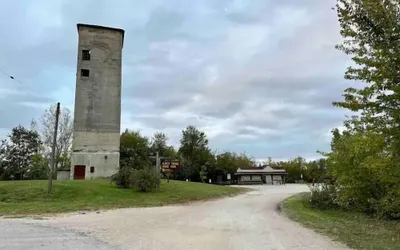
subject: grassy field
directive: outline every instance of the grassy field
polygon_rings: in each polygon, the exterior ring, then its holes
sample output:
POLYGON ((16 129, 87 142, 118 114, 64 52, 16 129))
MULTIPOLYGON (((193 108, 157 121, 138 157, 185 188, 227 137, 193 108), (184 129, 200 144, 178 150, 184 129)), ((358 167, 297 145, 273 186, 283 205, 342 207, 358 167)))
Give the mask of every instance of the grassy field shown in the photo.
POLYGON ((52 198, 48 198, 47 193, 47 181, 24 181, 0 182, 0 215, 16 215, 39 214, 65 212, 84 210, 92 210, 131 207, 160 206, 221 197, 235 195, 245 191, 245 189, 197 183, 173 181, 168 182, 162 181, 160 189, 149 193, 141 193, 133 190, 125 189, 119 189, 107 180, 90 180, 86 181, 53 181, 53 189, 52 198))
POLYGON ((303 193, 289 198, 282 203, 282 209, 285 214, 295 221, 300 223, 309 228, 311 228, 336 240, 346 244, 350 247, 355 249, 374 250, 376 249, 395 250, 400 250, 400 221, 386 221, 374 219, 363 214, 357 213, 351 213, 343 211, 332 210, 322 211, 309 207, 306 202, 308 195, 303 193))

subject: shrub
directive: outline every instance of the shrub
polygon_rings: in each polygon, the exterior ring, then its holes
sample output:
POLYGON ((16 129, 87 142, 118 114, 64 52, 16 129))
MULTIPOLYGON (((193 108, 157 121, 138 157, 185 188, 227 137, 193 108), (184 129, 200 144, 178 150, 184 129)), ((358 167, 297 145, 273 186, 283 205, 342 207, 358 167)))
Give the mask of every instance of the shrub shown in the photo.
POLYGON ((121 188, 132 188, 133 180, 133 169, 132 169, 128 167, 121 167, 118 172, 112 176, 111 177, 111 181, 121 188))
POLYGON ((153 168, 147 167, 139 170, 126 167, 122 167, 116 174, 111 177, 111 181, 121 188, 134 188, 142 192, 147 192, 159 187, 160 183, 160 178, 155 172, 153 168))
POLYGON ((381 217, 389 219, 395 219, 399 220, 400 218, 400 185, 396 185, 398 186, 392 188, 394 189, 389 192, 377 202, 376 202, 374 207, 379 217, 381 217))
POLYGON ((311 191, 310 200, 309 200, 311 207, 320 209, 324 209, 337 208, 338 206, 336 201, 337 197, 337 194, 336 189, 334 185, 326 184, 322 184, 311 187, 310 186, 311 191))
POLYGON ((134 170, 133 172, 133 176, 132 181, 133 179, 133 185, 138 191, 145 192, 150 191, 159 187, 160 183, 160 177, 155 173, 154 169, 150 168, 151 167, 146 167, 146 168, 139 170, 134 170))

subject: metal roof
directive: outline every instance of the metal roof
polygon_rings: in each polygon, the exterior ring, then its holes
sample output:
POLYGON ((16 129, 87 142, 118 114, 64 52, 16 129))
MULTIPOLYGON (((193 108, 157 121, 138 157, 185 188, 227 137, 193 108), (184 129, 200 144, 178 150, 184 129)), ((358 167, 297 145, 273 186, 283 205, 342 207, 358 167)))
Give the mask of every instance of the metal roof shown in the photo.
POLYGON ((266 166, 262 168, 238 168, 237 173, 286 173, 286 170, 284 169, 273 169, 273 168, 269 166, 266 166))

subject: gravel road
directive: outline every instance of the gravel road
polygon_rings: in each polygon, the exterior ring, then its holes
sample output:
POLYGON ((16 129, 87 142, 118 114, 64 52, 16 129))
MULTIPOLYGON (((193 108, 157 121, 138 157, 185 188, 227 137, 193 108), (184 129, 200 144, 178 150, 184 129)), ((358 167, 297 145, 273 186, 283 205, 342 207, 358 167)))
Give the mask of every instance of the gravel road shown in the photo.
MULTIPOLYGON (((98 213, 76 214, 70 214, 56 217, 45 220, 18 220, 19 222, 36 228, 48 230, 54 228, 48 233, 61 241, 76 238, 77 242, 75 246, 70 248, 60 248, 56 247, 52 249, 107 249, 115 249, 110 246, 137 250, 162 249, 225 250, 245 250, 272 249, 276 250, 293 249, 321 249, 326 250, 347 248, 293 222, 283 216, 276 211, 277 203, 293 194, 308 190, 306 185, 296 185, 274 186, 252 186, 254 191, 235 197, 211 201, 195 203, 185 206, 173 206, 150 208, 141 208, 121 209, 98 213), (67 229, 80 234, 73 235, 63 234, 59 231, 67 229), (100 242, 106 242, 111 245, 106 246, 100 242), (91 248, 86 247, 87 244, 93 244, 91 248)), ((47 249, 45 248, 36 248, 35 242, 30 249, 47 249)), ((1 242, 14 234, 8 234, 9 236, 3 239, 0 235, 1 242)), ((17 229, 16 234, 22 234, 17 229)), ((21 235, 21 239, 25 236, 21 235)))
POLYGON ((118 249, 98 240, 83 235, 79 233, 64 229, 61 229, 38 225, 30 225, 28 221, 14 220, 6 220, 2 219, 0 222, 0 249, 9 250, 23 250, 30 249, 34 250, 38 249, 43 250, 76 250, 80 249, 91 250, 99 250, 118 249))

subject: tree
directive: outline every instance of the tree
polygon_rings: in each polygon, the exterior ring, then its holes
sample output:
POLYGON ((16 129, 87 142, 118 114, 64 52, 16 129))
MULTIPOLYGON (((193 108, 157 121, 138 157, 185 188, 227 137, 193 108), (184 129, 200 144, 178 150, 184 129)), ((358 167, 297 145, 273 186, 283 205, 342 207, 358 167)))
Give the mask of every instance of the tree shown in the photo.
POLYGON ((0 180, 8 179, 8 175, 7 171, 9 166, 9 162, 7 158, 8 150, 8 144, 7 140, 1 140, 0 143, 0 180))
POLYGON ((278 163, 278 162, 275 161, 271 158, 273 157, 268 157, 266 161, 263 161, 263 164, 266 165, 267 165, 274 168, 275 167, 280 167, 278 163))
POLYGON ((155 155, 158 150, 160 156, 163 157, 170 158, 174 158, 176 157, 176 153, 175 149, 171 146, 167 145, 168 138, 167 134, 166 134, 162 132, 155 132, 153 136, 150 145, 151 154, 155 155))
POLYGON ((317 159, 319 160, 310 161, 306 163, 305 162, 304 181, 311 183, 314 179, 317 182, 323 182, 327 176, 326 175, 326 160, 324 159, 317 159))
MULTIPOLYGON (((60 112, 58 128, 56 147, 56 159, 57 165, 61 168, 69 165, 69 154, 72 141, 73 125, 73 120, 71 112, 68 108, 61 108, 60 112)), ((49 159, 51 154, 51 150, 53 141, 55 122, 55 118, 57 105, 53 104, 47 109, 44 112, 39 119, 40 123, 39 126, 34 119, 31 124, 31 127, 40 133, 43 142, 44 148, 44 152, 45 156, 49 159)))
POLYGON ((286 161, 281 161, 277 163, 272 161, 272 167, 282 167, 287 171, 286 182, 291 183, 297 182, 302 180, 306 182, 311 183, 314 179, 318 182, 325 180, 327 177, 327 168, 326 159, 322 158, 317 160, 312 161, 308 161, 300 156, 293 159, 286 161), (303 179, 300 177, 303 176, 303 179))
POLYGON ((161 132, 155 132, 152 138, 150 147, 153 154, 154 154, 158 151, 160 155, 160 156, 164 156, 165 152, 167 149, 167 143, 168 137, 165 133, 161 132))
POLYGON ((201 181, 201 182, 205 182, 207 179, 208 172, 207 171, 207 167, 208 166, 204 165, 203 166, 202 165, 199 173, 201 181))
POLYGON ((336 106, 359 112, 360 116, 356 116, 347 122, 348 129, 370 129, 385 134, 389 144, 399 149, 400 145, 400 111, 397 107, 400 103, 400 14, 400 2, 391 0, 338 0, 337 9, 341 30, 344 41, 336 47, 351 57, 356 66, 350 66, 345 74, 346 79, 364 82, 366 86, 360 89, 352 88, 345 89, 344 101, 333 103, 336 106))
POLYGON ((168 146, 165 151, 163 155, 165 157, 170 158, 174 159, 172 158, 176 158, 178 157, 177 152, 173 146, 168 146))
POLYGON ((383 149, 387 146, 383 135, 370 130, 352 132, 346 131, 336 137, 332 144, 333 150, 328 155, 328 167, 330 172, 335 178, 335 183, 339 190, 337 202, 343 208, 365 212, 377 212, 383 215, 387 212, 382 211, 387 208, 387 195, 391 194, 391 188, 396 186, 387 185, 390 181, 391 160, 390 155, 383 149))
POLYGON ((182 138, 180 141, 181 145, 179 149, 179 152, 188 156, 188 157, 193 155, 196 150, 208 149, 208 141, 207 137, 205 133, 200 131, 194 126, 190 125, 186 129, 182 131, 182 138))
POLYGON ((338 0, 337 9, 341 31, 344 41, 336 47, 352 58, 354 65, 349 67, 345 74, 345 79, 366 83, 363 88, 349 88, 345 90, 344 100, 332 103, 336 106, 358 112, 357 116, 352 117, 344 123, 346 129, 341 134, 337 129, 333 131, 331 152, 327 154, 328 170, 338 191, 337 201, 342 208, 363 211, 393 218, 400 218, 400 171, 400 111, 399 107, 400 99, 400 2, 392 0, 338 0))
POLYGON ((120 145, 120 166, 121 168, 125 167, 129 167, 135 169, 141 169, 150 165, 151 164, 150 157, 150 146, 149 139, 146 137, 141 135, 139 131, 132 131, 127 129, 121 134, 120 145))
POLYGON ((301 181, 301 176, 303 173, 303 169, 304 159, 300 158, 302 157, 298 157, 290 160, 286 162, 280 162, 280 165, 285 169, 287 173, 286 180, 287 183, 294 183, 300 181, 301 181))
POLYGON ((36 154, 32 156, 32 160, 31 165, 26 172, 26 178, 32 180, 42 180, 47 178, 48 176, 49 166, 49 162, 44 156, 40 154, 36 154))
POLYGON ((224 180, 225 178, 223 177, 229 174, 233 177, 236 172, 238 168, 242 168, 249 167, 254 165, 254 161, 248 157, 244 154, 238 154, 230 152, 225 152, 220 154, 216 157, 217 159, 214 167, 212 170, 211 175, 214 180, 222 177, 224 180))
POLYGON ((32 165, 33 156, 39 153, 42 145, 39 135, 36 131, 28 130, 20 125, 14 128, 13 127, 11 134, 7 137, 9 137, 9 142, 6 153, 5 158, 9 165, 8 172, 14 178, 23 180, 25 173, 27 173, 32 165))
POLYGON ((208 142, 207 137, 205 133, 200 131, 194 126, 190 125, 186 129, 182 131, 182 137, 180 141, 181 144, 179 149, 179 153, 182 159, 182 166, 181 170, 185 176, 191 178, 196 179, 200 179, 199 174, 201 166, 202 166, 209 162, 212 154, 208 146, 208 142))
POLYGON ((244 153, 240 154, 235 154, 235 163, 237 168, 250 167, 255 165, 255 163, 254 159, 249 157, 244 153))

